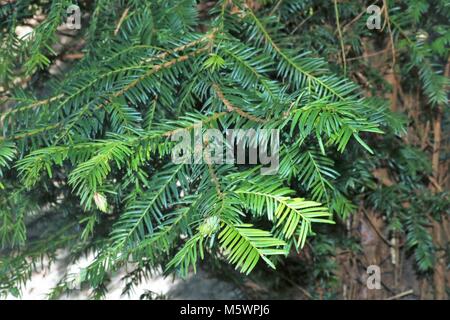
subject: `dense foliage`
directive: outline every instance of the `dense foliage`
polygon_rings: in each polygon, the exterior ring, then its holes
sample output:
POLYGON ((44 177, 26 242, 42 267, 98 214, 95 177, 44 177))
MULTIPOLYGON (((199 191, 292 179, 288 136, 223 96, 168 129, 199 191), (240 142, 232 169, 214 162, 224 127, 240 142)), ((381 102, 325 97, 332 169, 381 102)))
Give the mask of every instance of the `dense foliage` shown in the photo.
MULTIPOLYGON (((354 212, 373 210, 386 217, 388 234, 404 239, 408 254, 415 255, 417 274, 433 274, 437 251, 449 248, 437 248, 428 224, 447 219, 449 205, 444 176, 437 175, 427 157, 428 147, 410 139, 410 132, 440 113, 444 129, 448 120, 448 62, 450 5, 444 1, 381 1, 383 30, 370 30, 366 25, 368 4, 357 1, 203 1, 183 0, 79 1, 82 14, 82 30, 62 31, 70 1, 41 1, 19 0, 0 2, 0 88, 2 92, 0 151, 0 240, 3 248, 0 263, 0 294, 18 293, 43 255, 54 256, 57 249, 68 248, 73 260, 88 252, 95 252, 95 260, 80 274, 81 281, 93 289, 93 297, 102 297, 110 273, 129 263, 135 267, 124 289, 128 290, 145 275, 159 269, 184 276, 204 261, 226 261, 244 274, 254 271, 276 275, 284 271, 267 271, 280 265, 310 268, 307 286, 315 296, 317 286, 326 290, 328 298, 336 296, 336 250, 339 246, 357 253, 361 249, 356 238, 347 236, 354 212), (220 164, 177 164, 172 162, 173 135, 183 129, 192 132, 201 125, 202 129, 280 129, 280 166, 276 175, 260 175, 260 165, 220 164), (397 75, 395 87, 365 58, 368 48, 385 48, 390 70, 397 75), (386 96, 396 89, 415 95, 423 114, 397 107, 386 96), (315 259, 310 267, 291 259, 307 244, 313 249, 315 259), (16 34, 17 27, 28 24, 31 18, 38 21, 29 36, 21 38, 16 34), (81 52, 80 59, 64 59, 64 55, 81 52)), ((68 274, 54 291, 52 297, 71 288, 68 274)), ((445 162, 447 155, 441 151, 437 161, 445 162)), ((405 97, 398 104, 409 106, 405 97)))

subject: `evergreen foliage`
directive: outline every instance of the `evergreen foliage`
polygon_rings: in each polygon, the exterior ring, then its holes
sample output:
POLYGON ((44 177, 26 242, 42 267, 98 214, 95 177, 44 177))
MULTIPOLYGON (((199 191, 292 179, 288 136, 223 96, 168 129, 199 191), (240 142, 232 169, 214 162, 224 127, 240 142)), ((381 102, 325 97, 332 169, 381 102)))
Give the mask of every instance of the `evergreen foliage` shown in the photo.
MULTIPOLYGON (((407 124, 403 116, 390 111, 387 101, 375 96, 369 97, 350 74, 359 64, 348 64, 345 71, 333 57, 340 56, 341 45, 335 31, 321 25, 323 20, 335 23, 334 7, 331 1, 256 1, 220 0, 205 9, 203 1, 183 0, 79 1, 83 15, 82 29, 74 32, 76 41, 83 41, 83 58, 56 74, 50 70, 58 56, 54 48, 70 1, 45 1, 17 0, 0 6, 0 84, 5 97, 0 115, 0 240, 3 251, 0 263, 0 294, 17 294, 29 278, 32 270, 44 255, 53 257, 58 248, 69 248, 72 260, 92 251, 96 257, 84 272, 81 280, 93 289, 93 297, 102 297, 109 275, 128 263, 134 263, 136 272, 150 273, 159 269, 185 276, 207 258, 225 261, 244 274, 250 274, 257 266, 275 269, 293 251, 300 252, 309 240, 318 249, 318 258, 328 255, 335 244, 327 224, 345 221, 363 201, 369 207, 386 215, 391 228, 406 235, 406 245, 415 254, 418 270, 425 272, 432 270, 435 249, 427 227, 430 217, 422 213, 450 210, 446 195, 430 194, 424 181, 431 169, 423 154, 415 148, 402 145, 401 137, 407 124), (203 129, 280 129, 280 166, 277 175, 260 176, 260 165, 174 164, 171 159, 174 134, 182 129, 192 132, 200 123, 203 129), (27 38, 19 39, 14 30, 38 12, 46 16, 27 38), (396 177, 398 183, 389 187, 377 184, 372 170, 386 166, 396 177), (30 226, 50 221, 38 234, 29 234, 30 226), (17 79, 30 78, 27 86, 17 85, 17 79), (408 208, 401 205, 403 200, 410 201, 408 208)), ((401 54, 400 72, 413 75, 410 86, 420 88, 431 107, 448 106, 448 79, 443 74, 443 62, 448 58, 449 28, 421 18, 434 7, 448 18, 450 7, 443 2, 414 1, 416 6, 402 0, 400 5, 389 5, 390 21, 396 48, 401 54), (427 29, 431 23, 434 38, 431 42, 405 32, 413 27, 427 29)), ((370 34, 362 18, 343 41, 354 56, 361 52, 361 37, 370 34)), ((348 22, 361 11, 361 4, 351 3, 338 4, 339 18, 348 22)), ((70 283, 63 280, 53 294, 69 291, 70 283)), ((315 276, 324 278, 332 266, 322 273, 318 262, 315 276)))

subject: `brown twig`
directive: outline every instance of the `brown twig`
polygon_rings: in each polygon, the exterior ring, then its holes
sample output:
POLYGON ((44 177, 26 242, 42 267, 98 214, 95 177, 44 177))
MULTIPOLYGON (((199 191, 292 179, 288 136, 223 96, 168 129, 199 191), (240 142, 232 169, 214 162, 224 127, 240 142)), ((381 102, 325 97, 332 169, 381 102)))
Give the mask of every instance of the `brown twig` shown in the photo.
MULTIPOLYGON (((6 116, 16 113, 23 110, 32 109, 51 102, 56 100, 62 97, 64 95, 62 94, 58 94, 60 95, 43 100, 41 100, 26 106, 13 109, 7 111, 2 114, 0 118, 0 123, 2 124, 6 116)), ((13 100, 15 99, 11 98, 9 98, 13 100)))
POLYGON ((126 8, 122 14, 121 17, 118 22, 116 27, 114 31, 114 35, 118 35, 116 34, 118 33, 123 22, 126 18, 128 14, 129 10, 129 8, 126 8))
POLYGON ((396 63, 396 52, 394 42, 393 35, 390 22, 390 19, 388 11, 388 7, 386 1, 387 0, 383 0, 383 7, 385 16, 385 20, 387 24, 389 33, 391 46, 392 56, 392 67, 393 69, 396 63))
POLYGON ((370 218, 365 211, 366 210, 362 210, 363 213, 365 217, 368 221, 371 226, 377 234, 383 241, 387 245, 390 247, 396 247, 400 248, 403 247, 404 243, 398 245, 394 245, 385 237, 384 236, 373 223, 370 218))
POLYGON ((281 277, 292 285, 300 291, 308 298, 312 300, 314 299, 312 295, 305 289, 287 277, 282 274, 281 273, 281 277))
POLYGON ((338 32, 341 49, 344 73, 345 76, 346 74, 347 65, 346 58, 345 49, 342 32, 339 19, 339 11, 337 3, 337 0, 334 0, 335 17, 336 21, 337 29, 338 32))
MULTIPOLYGON (((209 41, 213 39, 217 30, 213 30, 212 32, 198 39, 181 46, 177 47, 172 50, 161 53, 148 59, 144 60, 144 62, 150 62, 156 60, 160 60, 164 59, 171 54, 173 54, 194 46, 202 42, 207 40, 209 41)), ((29 105, 9 110, 1 114, 1 119, 10 114, 13 114, 22 111, 35 108, 39 106, 58 99, 62 98, 65 94, 59 94, 59 95, 45 99, 45 100, 38 101, 29 105)))
POLYGON ((61 57, 62 60, 78 60, 83 58, 84 57, 84 53, 83 53, 79 52, 81 53, 76 53, 66 54, 61 57))
POLYGON ((414 293, 415 292, 411 289, 393 296, 390 297, 385 300, 393 300, 404 297, 405 296, 410 295, 414 293))
POLYGON ((219 98, 226 107, 228 112, 235 112, 242 116, 243 117, 253 121, 261 123, 265 123, 267 121, 266 120, 252 115, 232 105, 230 101, 226 99, 223 93, 217 84, 213 84, 213 86, 212 86, 216 93, 219 98))
POLYGON ((379 51, 372 53, 366 54, 362 56, 347 58, 347 61, 349 61, 361 59, 365 58, 379 55, 384 53, 389 49, 387 48, 386 48, 379 51))

